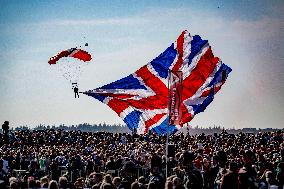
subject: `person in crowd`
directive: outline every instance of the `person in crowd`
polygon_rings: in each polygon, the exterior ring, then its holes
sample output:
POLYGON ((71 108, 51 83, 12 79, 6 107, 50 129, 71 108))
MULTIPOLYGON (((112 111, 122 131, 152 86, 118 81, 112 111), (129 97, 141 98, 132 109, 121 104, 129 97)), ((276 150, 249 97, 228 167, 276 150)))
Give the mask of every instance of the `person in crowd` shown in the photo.
POLYGON ((184 185, 182 183, 181 179, 178 177, 174 177, 173 180, 173 185, 175 189, 185 189, 184 185))
POLYGON ((10 189, 19 189, 18 183, 13 181, 11 182, 10 183, 10 187, 9 185, 10 189))
POLYGON ((106 170, 115 170, 116 167, 113 156, 110 156, 108 161, 106 163, 106 170))
POLYGON ((140 176, 138 179, 139 189, 146 189, 146 184, 145 186, 146 182, 145 177, 144 176, 140 176))
POLYGON ((101 185, 102 185, 103 175, 100 173, 94 173, 93 176, 94 185, 91 187, 94 189, 100 189, 101 185))
POLYGON ((4 142, 7 143, 9 142, 9 121, 4 121, 4 123, 2 125, 3 134, 4 138, 4 142))
POLYGON ((220 189, 238 189, 238 166, 236 162, 231 162, 229 165, 229 172, 224 175, 223 175, 221 183, 221 185, 220 189))
POLYGON ((0 186, 1 188, 7 185, 8 181, 8 174, 4 169, 3 165, 3 161, 4 160, 0 159, 0 186))
POLYGON ((113 188, 114 186, 112 183, 112 179, 111 175, 107 174, 103 177, 103 180, 102 185, 104 185, 106 183, 110 184, 113 188))
POLYGON ((209 189, 213 188, 214 184, 215 175, 214 174, 213 169, 211 165, 210 157, 206 156, 207 157, 203 158, 202 173, 204 182, 204 186, 202 187, 205 189, 209 189))
POLYGON ((59 189, 57 181, 53 180, 52 180, 49 182, 48 189, 59 189))
POLYGON ((216 171, 217 172, 217 176, 213 175, 214 178, 215 176, 215 186, 220 187, 222 181, 222 177, 226 174, 228 173, 228 169, 226 167, 227 159, 227 155, 225 151, 221 150, 217 152, 217 166, 216 166, 214 171, 216 175, 216 171))
POLYGON ((131 184, 131 189, 139 189, 139 183, 136 181, 131 184))
POLYGON ((112 189, 112 185, 108 183, 103 183, 100 188, 101 189, 112 189))
POLYGON ((114 189, 124 189, 124 188, 121 183, 121 178, 119 177, 114 177, 112 182, 114 187, 114 189))
POLYGON ((156 186, 155 182, 150 182, 148 185, 147 189, 158 189, 157 184, 156 186))
POLYGON ((193 162, 195 158, 195 154, 191 151, 185 151, 183 154, 183 165, 185 170, 186 176, 186 181, 188 181, 187 187, 188 189, 203 188, 203 180, 201 172, 193 165, 193 162))
POLYGON ((58 184, 59 188, 62 189, 67 189, 68 187, 68 181, 66 177, 62 176, 59 178, 58 184))
POLYGON ((171 180, 167 180, 165 184, 165 189, 173 189, 174 187, 173 182, 171 180))
POLYGON ((151 173, 149 177, 149 184, 152 183, 154 183, 157 188, 163 188, 165 185, 165 179, 162 173, 161 172, 161 168, 162 160, 160 156, 156 155, 152 157, 151 162, 151 173))
POLYGON ((277 174, 276 178, 278 182, 279 188, 284 188, 284 162, 280 162, 278 165, 277 174))
POLYGON ((47 176, 45 176, 41 178, 40 181, 41 188, 48 188, 48 186, 49 180, 47 176))
POLYGON ((258 187, 258 185, 256 181, 257 176, 257 172, 256 171, 253 167, 253 164, 255 160, 255 154, 250 150, 248 150, 244 152, 243 157, 243 167, 240 169, 239 174, 239 189, 247 189, 245 188, 257 189, 258 187))

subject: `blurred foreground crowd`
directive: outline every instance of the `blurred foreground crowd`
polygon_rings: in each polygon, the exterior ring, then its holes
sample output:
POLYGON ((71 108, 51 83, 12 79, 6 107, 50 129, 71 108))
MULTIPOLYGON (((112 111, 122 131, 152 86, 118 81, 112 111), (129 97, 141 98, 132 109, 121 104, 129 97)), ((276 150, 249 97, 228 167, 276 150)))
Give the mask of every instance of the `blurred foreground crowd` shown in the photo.
POLYGON ((261 131, 257 134, 241 133, 235 135, 226 133, 207 135, 203 134, 193 136, 186 134, 171 135, 168 142, 176 149, 170 148, 168 162, 166 160, 166 137, 153 134, 141 135, 134 134, 94 133, 89 132, 54 130, 25 130, 0 134, 0 188, 10 188, 17 189, 36 188, 65 189, 69 188, 116 189, 202 189, 252 189, 259 188, 263 189, 276 188, 282 189, 284 184, 284 131, 266 133, 261 131))

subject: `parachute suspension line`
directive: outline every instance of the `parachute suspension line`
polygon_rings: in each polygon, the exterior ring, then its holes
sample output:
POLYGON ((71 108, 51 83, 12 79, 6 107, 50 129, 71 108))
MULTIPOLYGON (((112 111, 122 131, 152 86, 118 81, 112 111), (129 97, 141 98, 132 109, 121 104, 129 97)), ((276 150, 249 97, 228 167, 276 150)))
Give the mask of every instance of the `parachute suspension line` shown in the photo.
POLYGON ((82 67, 83 66, 87 65, 87 61, 88 63, 92 58, 90 54, 86 51, 79 49, 76 47, 77 48, 73 48, 61 51, 54 56, 49 59, 48 63, 55 66, 61 74, 67 80, 71 83, 78 83, 79 78, 83 72, 82 67))
POLYGON ((67 80, 71 82, 69 83, 77 83, 79 78, 81 75, 83 70, 82 68, 83 64, 85 66, 86 63, 80 64, 74 60, 75 61, 64 60, 66 61, 62 61, 58 64, 58 68, 61 73, 65 78, 67 80))
POLYGON ((63 63, 59 64, 58 63, 58 67, 60 72, 65 78, 67 80, 70 82, 72 82, 71 79, 70 73, 67 71, 65 70, 67 70, 66 67, 65 63, 61 62, 63 63))

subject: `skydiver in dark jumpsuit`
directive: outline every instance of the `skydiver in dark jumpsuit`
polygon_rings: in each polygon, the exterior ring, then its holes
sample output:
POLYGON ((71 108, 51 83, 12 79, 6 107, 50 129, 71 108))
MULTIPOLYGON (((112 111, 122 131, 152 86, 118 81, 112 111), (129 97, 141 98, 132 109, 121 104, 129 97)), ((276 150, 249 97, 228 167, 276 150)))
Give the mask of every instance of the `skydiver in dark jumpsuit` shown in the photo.
POLYGON ((79 97, 78 87, 76 86, 74 87, 75 99, 77 95, 78 99, 79 97))

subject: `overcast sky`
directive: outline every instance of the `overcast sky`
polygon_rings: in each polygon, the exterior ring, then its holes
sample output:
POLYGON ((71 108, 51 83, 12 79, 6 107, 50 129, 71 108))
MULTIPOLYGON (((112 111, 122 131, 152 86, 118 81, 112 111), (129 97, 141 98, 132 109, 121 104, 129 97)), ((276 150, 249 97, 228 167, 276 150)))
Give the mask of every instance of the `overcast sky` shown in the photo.
POLYGON ((203 39, 207 39, 212 47, 214 55, 218 57, 233 70, 224 86, 204 112, 197 115, 190 123, 193 126, 199 125, 205 127, 217 125, 227 128, 233 127, 238 128, 248 127, 265 128, 269 127, 283 128, 284 122, 284 55, 283 51, 284 31, 284 1, 279 0, 231 1, 212 0, 204 1, 105 1, 67 0, 56 1, 0 0, 0 7, 0 117, 0 124, 9 119, 11 126, 27 125, 34 126, 41 124, 48 124, 111 123, 124 123, 107 105, 85 95, 75 100, 70 83, 62 76, 58 70, 47 63, 48 59, 59 51, 88 43, 86 49, 93 55, 93 59, 84 70, 80 78, 79 85, 81 91, 93 89, 121 78, 130 74, 156 57, 175 41, 182 31, 186 29, 193 35, 200 35, 203 39))

